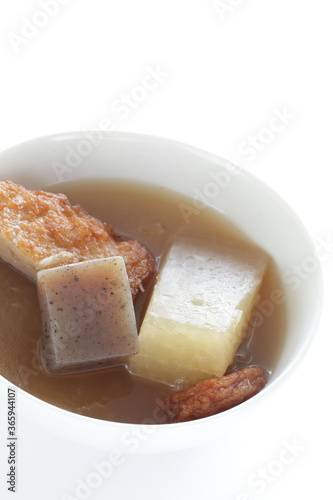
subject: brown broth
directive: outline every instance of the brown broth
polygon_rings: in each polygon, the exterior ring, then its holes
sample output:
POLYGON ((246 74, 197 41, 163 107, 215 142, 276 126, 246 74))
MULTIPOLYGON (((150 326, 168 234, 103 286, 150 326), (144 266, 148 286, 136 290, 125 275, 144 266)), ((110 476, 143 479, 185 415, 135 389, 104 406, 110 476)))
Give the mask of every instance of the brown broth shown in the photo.
MULTIPOLYGON (((98 371, 67 375, 51 375, 44 372, 39 357, 39 347, 42 336, 38 298, 35 284, 0 261, 0 372, 6 379, 42 400, 70 411, 96 418, 120 422, 147 423, 161 422, 154 410, 155 399, 165 397, 171 390, 169 386, 129 374, 124 365, 98 371)), ((65 182, 48 187, 48 191, 61 192, 67 195, 73 204, 79 203, 90 213, 110 224, 117 234, 138 239, 152 252, 158 262, 167 248, 173 235, 180 229, 209 236, 247 240, 245 236, 239 231, 218 212, 208 207, 190 216, 188 224, 180 211, 181 204, 192 206, 191 200, 181 195, 162 188, 134 183, 106 180, 65 182)), ((267 313, 261 314, 262 324, 249 332, 250 341, 246 340, 235 360, 234 369, 249 364, 258 364, 270 372, 274 369, 282 348, 285 330, 285 308, 282 304, 267 308, 267 313)), ((271 263, 260 292, 259 304, 269 299, 272 290, 282 290, 273 262, 271 263)), ((148 296, 151 291, 152 282, 137 300, 135 305, 138 323, 141 322, 148 296)))

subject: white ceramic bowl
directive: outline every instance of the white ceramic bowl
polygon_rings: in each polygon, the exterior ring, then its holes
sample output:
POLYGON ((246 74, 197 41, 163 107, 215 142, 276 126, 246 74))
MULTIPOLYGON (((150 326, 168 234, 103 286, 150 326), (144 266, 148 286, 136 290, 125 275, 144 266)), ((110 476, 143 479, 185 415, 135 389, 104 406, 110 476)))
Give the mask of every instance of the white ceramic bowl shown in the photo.
MULTIPOLYGON (((103 449, 116 449, 123 453, 163 453, 180 450, 206 443, 216 438, 230 435, 230 428, 241 426, 262 407, 276 389, 286 383, 299 359, 303 356, 315 331, 321 308, 322 298, 322 283, 320 270, 316 269, 297 284, 291 280, 291 271, 294 265, 303 263, 314 256, 314 246, 303 225, 286 204, 269 188, 247 172, 239 169, 219 158, 190 146, 159 138, 143 135, 117 132, 107 133, 93 131, 89 133, 77 132, 53 135, 32 140, 8 149, 0 154, 0 178, 14 181, 34 189, 62 180, 89 178, 109 178, 138 180, 166 187, 193 197, 198 195, 212 206, 226 215, 253 240, 271 254, 285 283, 288 314, 287 334, 282 354, 267 387, 254 398, 227 412, 194 422, 146 426, 125 424, 102 421, 74 414, 46 403, 17 388, 20 414, 57 434, 80 443, 103 449)), ((1 388, 9 387, 8 381, 0 377, 1 388)))

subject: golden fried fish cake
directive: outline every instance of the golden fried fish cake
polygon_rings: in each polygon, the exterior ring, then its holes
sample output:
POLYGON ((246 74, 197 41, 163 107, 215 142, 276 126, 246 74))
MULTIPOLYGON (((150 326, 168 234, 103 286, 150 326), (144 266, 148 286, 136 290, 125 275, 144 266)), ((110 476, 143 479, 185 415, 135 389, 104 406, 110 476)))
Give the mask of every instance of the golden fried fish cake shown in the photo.
POLYGON ((30 278, 36 280, 37 272, 42 269, 46 269, 87 260, 121 255, 124 259, 133 298, 154 271, 154 259, 145 247, 136 240, 118 238, 107 224, 90 215, 79 205, 72 206, 65 195, 45 192, 40 190, 36 191, 29 190, 13 182, 6 180, 0 182, 0 258, 30 278))

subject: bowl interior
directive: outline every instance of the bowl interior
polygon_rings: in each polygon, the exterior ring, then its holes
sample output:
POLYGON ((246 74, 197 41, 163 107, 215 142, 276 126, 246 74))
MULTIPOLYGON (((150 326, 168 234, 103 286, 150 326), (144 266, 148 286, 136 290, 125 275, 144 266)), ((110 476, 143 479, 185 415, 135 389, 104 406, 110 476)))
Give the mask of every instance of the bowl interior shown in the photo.
MULTIPOLYGON (((256 400, 263 400, 265 393, 283 381, 296 362, 301 358, 315 331, 321 308, 322 286, 320 267, 316 262, 313 243, 299 219, 276 193, 250 174, 217 157, 189 146, 159 138, 136 134, 93 131, 84 133, 77 132, 44 137, 30 141, 8 149, 0 154, 0 180, 9 179, 32 189, 37 189, 56 182, 77 179, 107 178, 136 180, 170 188, 191 197, 195 211, 206 203, 224 213, 230 220, 273 257, 282 280, 288 313, 287 333, 281 356, 267 388, 251 400, 228 412, 200 421, 174 425, 150 426, 151 438, 141 442, 140 452, 158 452, 179 449, 203 442, 226 431, 220 422, 232 418, 241 418, 246 411, 255 411, 256 400), (303 279, 297 275, 296 266, 304 266, 303 279)), ((21 390, 21 410, 30 418, 55 431, 95 446, 107 447, 117 444, 118 448, 129 450, 126 440, 140 426, 101 421, 73 414, 43 402, 21 390)), ((6 385, 7 381, 1 377, 1 385, 6 385)))

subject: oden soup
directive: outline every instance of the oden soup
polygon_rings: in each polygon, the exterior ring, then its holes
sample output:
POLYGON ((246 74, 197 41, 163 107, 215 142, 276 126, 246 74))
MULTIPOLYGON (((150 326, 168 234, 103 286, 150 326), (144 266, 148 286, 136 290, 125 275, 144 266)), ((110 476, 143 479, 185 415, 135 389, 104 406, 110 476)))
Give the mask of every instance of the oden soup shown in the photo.
MULTIPOLYGON (((44 401, 73 412, 99 419, 122 422, 141 423, 152 417, 156 399, 163 399, 172 389, 167 385, 130 374, 125 366, 117 366, 107 369, 69 375, 50 375, 43 370, 39 352, 42 334, 36 285, 1 261, 0 266, 0 373, 11 382, 44 401)), ((181 229, 206 236, 246 240, 245 236, 218 212, 208 207, 194 210, 192 200, 174 192, 155 186, 108 180, 63 182, 46 188, 50 191, 65 193, 72 204, 80 204, 91 214, 110 224, 117 234, 137 239, 153 254, 158 264, 174 234, 181 229)), ((256 321, 250 321, 248 334, 235 359, 232 369, 241 368, 250 364, 260 365, 269 372, 273 371, 283 344, 285 328, 285 309, 282 303, 267 308, 272 291, 280 291, 281 287, 274 266, 271 261, 258 300, 256 321)), ((154 279, 136 300, 135 305, 138 326, 142 320, 154 279)))

